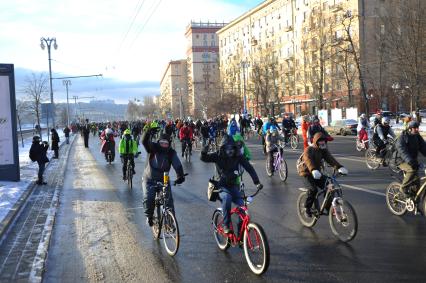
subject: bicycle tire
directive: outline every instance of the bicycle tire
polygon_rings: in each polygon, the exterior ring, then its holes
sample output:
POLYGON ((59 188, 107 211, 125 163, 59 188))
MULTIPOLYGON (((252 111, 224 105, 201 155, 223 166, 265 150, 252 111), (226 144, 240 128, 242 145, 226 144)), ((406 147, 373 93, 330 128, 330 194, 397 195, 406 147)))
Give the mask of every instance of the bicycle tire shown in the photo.
POLYGON ((290 147, 294 150, 298 148, 299 140, 299 139, 298 135, 292 135, 290 139, 290 147))
MULTIPOLYGON (((128 165, 127 168, 127 181, 129 189, 132 190, 132 182, 133 176, 132 167, 128 165)), ((130 160, 127 161, 130 162, 130 160)))
POLYGON ((307 192, 302 192, 299 196, 297 200, 297 211, 298 217, 302 225, 309 228, 314 226, 316 224, 317 220, 318 219, 314 216, 310 217, 305 213, 305 204, 307 197, 307 192))
POLYGON ((224 251, 226 250, 230 247, 230 243, 228 238, 223 232, 222 224, 223 222, 223 215, 221 210, 217 209, 216 209, 213 214, 212 219, 212 223, 214 236, 217 244, 220 250, 224 251))
POLYGON ((159 239, 161 234, 162 218, 161 210, 160 206, 156 206, 154 212, 155 215, 153 217, 153 226, 151 227, 154 238, 154 239, 158 240, 159 239))
POLYGON ((343 221, 338 220, 335 212, 333 208, 334 207, 330 207, 329 216, 329 222, 331 229, 333 233, 337 238, 343 242, 348 242, 354 239, 357 233, 358 229, 358 224, 357 215, 352 205, 346 200, 342 200, 342 204, 343 210, 347 220, 343 221), (352 225, 352 229, 347 229, 352 225), (346 234, 342 231, 348 231, 346 234))
POLYGON ((164 216, 162 223, 162 235, 164 246, 167 252, 170 256, 175 256, 179 248, 180 240, 179 227, 176 218, 172 212, 173 211, 167 210, 164 216))
POLYGON ((359 153, 360 152, 364 149, 363 148, 361 144, 358 140, 358 139, 357 137, 356 144, 356 149, 359 153))
POLYGON ((375 149, 370 148, 366 150, 365 157, 366 164, 368 168, 372 170, 376 170, 380 166, 380 162, 375 155, 375 149))
POLYGON ((288 169, 286 161, 282 158, 279 168, 279 176, 282 182, 285 182, 287 180, 288 174, 288 169))
POLYGON ((270 169, 270 164, 268 160, 268 157, 265 162, 265 167, 267 175, 270 177, 273 175, 272 172, 271 167, 270 169))
POLYGON ((386 192, 386 202, 387 206, 391 213, 397 216, 401 216, 405 214, 407 211, 406 203, 405 200, 405 196, 403 196, 399 189, 401 185, 401 184, 397 182, 393 182, 387 187, 386 192))
POLYGON ((270 251, 268 242, 267 237, 263 229, 259 224, 251 222, 247 226, 243 238, 243 242, 244 254, 249 267, 254 274, 260 275, 266 272, 269 266, 270 260, 270 251), (249 253, 253 251, 260 252, 261 256, 261 260, 258 262, 253 262, 253 258, 249 253), (254 237, 251 237, 251 232, 254 232, 254 237))

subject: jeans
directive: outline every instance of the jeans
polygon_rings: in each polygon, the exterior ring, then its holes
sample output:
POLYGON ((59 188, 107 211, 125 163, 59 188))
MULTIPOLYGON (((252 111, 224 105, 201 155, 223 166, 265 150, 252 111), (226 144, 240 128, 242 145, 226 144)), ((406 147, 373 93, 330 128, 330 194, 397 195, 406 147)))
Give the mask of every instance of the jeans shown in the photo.
MULTIPOLYGON (((319 179, 315 179, 310 175, 303 177, 304 179, 303 181, 304 185, 308 190, 307 194, 308 194, 305 204, 305 208, 311 208, 313 203, 314 203, 316 195, 318 191, 318 187, 323 188, 327 179, 325 176, 321 176, 321 178, 319 179)), ((315 205, 319 210, 319 205, 318 200, 315 205)))
POLYGON ((229 225, 231 221, 231 217, 230 215, 232 202, 233 202, 239 206, 243 206, 244 204, 243 197, 242 199, 241 193, 238 186, 235 186, 230 188, 226 188, 222 187, 220 192, 219 194, 222 204, 222 210, 224 217, 224 225, 229 227, 229 225))
MULTIPOLYGON (((143 198, 144 212, 146 217, 151 218, 153 215, 155 207, 155 202, 156 192, 162 189, 158 187, 155 187, 155 183, 149 181, 145 181, 145 178, 142 184, 143 194, 143 198)), ((168 185, 166 196, 168 200, 166 206, 171 209, 174 214, 174 207, 173 198, 170 185, 169 187, 168 185)))
POLYGON ((43 162, 37 161, 39 167, 38 174, 38 182, 43 182, 43 174, 45 170, 45 162, 43 162))

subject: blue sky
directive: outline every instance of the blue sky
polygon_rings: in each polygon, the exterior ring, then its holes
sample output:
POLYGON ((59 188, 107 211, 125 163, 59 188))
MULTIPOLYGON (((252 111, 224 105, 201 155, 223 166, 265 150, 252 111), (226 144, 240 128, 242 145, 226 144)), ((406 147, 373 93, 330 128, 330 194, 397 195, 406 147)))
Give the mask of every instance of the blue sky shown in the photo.
MULTIPOLYGON (((52 49, 52 67, 53 77, 103 74, 104 78, 73 79, 70 88, 70 95, 87 96, 95 96, 101 98, 112 98, 118 103, 126 103, 128 99, 159 93, 159 81, 169 61, 184 58, 187 45, 184 35, 186 26, 193 20, 228 22, 262 2, 258 0, 94 0, 15 0, 0 2, 0 63, 13 63, 15 67, 17 91, 22 87, 24 77, 31 72, 48 72, 48 59, 47 51, 40 48, 40 37, 57 37, 58 50, 52 49)), ((65 89, 61 81, 54 81, 55 101, 65 101, 65 89)))

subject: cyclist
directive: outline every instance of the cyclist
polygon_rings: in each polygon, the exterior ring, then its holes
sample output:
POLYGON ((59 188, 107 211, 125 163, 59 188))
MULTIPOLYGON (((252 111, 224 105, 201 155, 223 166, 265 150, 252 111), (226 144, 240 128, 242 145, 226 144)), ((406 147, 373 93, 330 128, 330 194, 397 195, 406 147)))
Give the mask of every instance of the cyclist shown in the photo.
POLYGON ((115 158, 115 143, 114 136, 116 135, 112 128, 110 124, 108 124, 107 128, 101 133, 100 138, 102 141, 101 152, 105 154, 105 158, 108 162, 107 154, 109 149, 111 151, 112 159, 113 162, 115 158))
POLYGON ((308 143, 309 145, 313 144, 313 138, 315 134, 319 132, 323 133, 327 140, 327 141, 331 141, 334 140, 328 133, 321 125, 318 116, 314 116, 312 123, 309 127, 307 133, 308 143))
POLYGON ((280 130, 281 130, 276 121, 274 117, 269 116, 268 120, 264 125, 263 123, 262 132, 262 137, 263 153, 266 154, 266 145, 265 140, 266 134, 270 127, 270 126, 274 125, 275 126, 280 130))
MULTIPOLYGON (((162 134, 157 142, 152 142, 151 137, 157 129, 158 125, 155 124, 147 126, 142 138, 142 143, 148 155, 143 175, 143 183, 142 181, 144 212, 149 226, 153 226, 153 220, 152 220, 155 204, 156 189, 154 185, 158 182, 163 181, 163 173, 169 171, 172 166, 177 174, 176 184, 184 183, 185 179, 182 165, 175 150, 170 145, 170 137, 166 134, 162 134)), ((170 187, 167 189, 168 197, 168 206, 174 211, 173 199, 170 187)))
POLYGON ((282 121, 282 128, 284 135, 286 145, 287 143, 288 145, 288 139, 292 130, 295 129, 297 129, 297 127, 293 119, 287 113, 283 115, 285 116, 284 117, 282 121))
POLYGON ((192 145, 193 133, 193 129, 190 127, 188 122, 185 122, 183 128, 182 126, 179 132, 179 138, 182 143, 182 157, 184 157, 184 153, 187 145, 189 148, 189 153, 191 156, 192 152, 192 145))
POLYGON ((408 129, 403 131, 401 135, 398 139, 396 143, 396 148, 403 162, 399 166, 401 170, 405 171, 405 175, 400 189, 403 194, 409 195, 410 193, 409 188, 414 184, 417 190, 420 186, 420 180, 418 174, 419 165, 418 158, 418 152, 421 152, 423 156, 426 156, 426 144, 423 138, 419 133, 419 123, 416 121, 411 121, 408 125, 408 129))
POLYGON ((216 144, 217 130, 216 123, 212 121, 210 124, 209 129, 209 144, 212 143, 216 144))
POLYGON ((327 179, 326 177, 321 174, 321 170, 322 160, 325 160, 328 164, 337 169, 339 173, 346 175, 348 172, 330 153, 327 148, 327 137, 321 132, 319 132, 314 135, 312 145, 305 149, 301 157, 301 163, 298 162, 297 168, 299 176, 303 177, 304 184, 308 190, 308 195, 305 204, 306 213, 310 218, 315 211, 316 210, 311 207, 315 200, 316 194, 318 191, 318 187, 323 188, 327 179))
POLYGON ((208 121, 204 121, 203 125, 201 126, 200 131, 202 139, 202 146, 204 147, 208 145, 209 131, 208 121))
POLYGON ((367 119, 365 114, 364 113, 360 115, 358 124, 357 128, 358 134, 358 138, 360 142, 362 142, 368 140, 368 133, 367 131, 370 127, 370 125, 367 119))
POLYGON ((216 171, 216 177, 218 180, 218 186, 221 190, 220 197, 222 204, 222 209, 224 216, 223 228, 225 233, 231 233, 230 224, 231 221, 230 216, 231 204, 233 202, 240 206, 245 205, 238 185, 239 167, 242 166, 250 175, 254 183, 258 189, 262 189, 263 186, 260 182, 255 170, 245 157, 240 154, 236 144, 233 140, 225 136, 222 140, 219 151, 208 154, 205 146, 201 152, 201 161, 215 163, 216 171))
MULTIPOLYGON (((383 117, 381 122, 380 122, 375 126, 374 131, 373 138, 373 142, 376 147, 376 156, 380 157, 384 157, 386 153, 386 145, 388 142, 388 137, 390 136, 395 139, 395 134, 390 126, 390 121, 389 117, 383 117)), ((387 165, 383 159, 383 166, 387 165)))
POLYGON ((235 121, 236 120, 231 120, 227 130, 227 134, 232 137, 237 146, 238 149, 243 156, 248 160, 250 160, 252 156, 250 151, 244 142, 243 136, 240 134, 240 130, 238 126, 235 121), (232 121, 234 121, 234 125, 233 123, 232 121))
MULTIPOLYGON (((273 154, 278 151, 278 145, 279 141, 284 141, 284 139, 278 132, 278 130, 276 126, 272 125, 268 131, 267 132, 265 140, 266 141, 266 145, 267 159, 269 163, 271 169, 272 175, 274 171, 273 164, 273 154)), ((282 156, 283 152, 282 147, 281 149, 280 147, 281 154, 282 156)))
POLYGON ((132 137, 131 132, 128 128, 124 131, 124 135, 119 144, 119 152, 123 165, 122 169, 123 175, 123 180, 127 180, 126 179, 127 164, 129 161, 132 167, 133 175, 136 174, 135 169, 134 171, 135 166, 134 159, 138 152, 138 148, 137 143, 132 137))

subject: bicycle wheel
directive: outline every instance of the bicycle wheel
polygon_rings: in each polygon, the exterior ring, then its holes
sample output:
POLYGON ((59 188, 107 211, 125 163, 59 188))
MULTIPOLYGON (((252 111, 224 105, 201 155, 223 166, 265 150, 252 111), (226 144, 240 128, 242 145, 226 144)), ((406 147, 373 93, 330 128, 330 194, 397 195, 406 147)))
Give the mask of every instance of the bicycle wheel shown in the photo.
POLYGON ((177 252, 179 248, 180 238, 178 224, 176 219, 172 212, 173 211, 167 210, 166 214, 164 216, 162 228, 162 236, 164 245, 167 252, 170 256, 174 256, 177 252))
POLYGON ((270 165, 270 163, 268 159, 268 157, 265 162, 265 166, 267 175, 270 177, 272 176, 272 169, 270 165))
POLYGON ((263 229, 259 224, 253 223, 249 223, 244 234, 243 241, 244 252, 246 260, 252 272, 257 275, 261 275, 268 270, 270 259, 270 253, 268 241, 265 233, 263 229))
POLYGON ((386 201, 388 209, 390 210, 392 214, 399 216, 401 216, 405 214, 407 210, 406 204, 405 197, 400 191, 400 188, 401 184, 397 182, 393 182, 387 187, 386 192, 386 201))
POLYGON ((297 149, 298 147, 299 142, 299 138, 298 135, 292 135, 290 141, 290 145, 293 150, 297 149))
MULTIPOLYGON (((132 183, 133 175, 133 171, 131 166, 128 166, 127 169, 127 180, 128 186, 130 189, 131 191, 132 189, 132 183)), ((129 160, 128 162, 130 162, 129 160)))
POLYGON ((154 213, 153 220, 153 226, 151 227, 154 238, 154 239, 158 239, 160 238, 162 222, 161 211, 160 206, 156 206, 154 213))
POLYGON ((338 217, 333 207, 330 207, 329 219, 329 223, 332 231, 335 236, 340 240, 344 242, 348 242, 355 238, 356 234, 357 234, 358 224, 357 216, 355 211, 351 204, 348 201, 342 200, 341 208, 343 213, 341 217, 338 217))
POLYGON ((297 212, 300 222, 306 227, 313 227, 317 221, 317 218, 314 216, 309 217, 306 213, 305 204, 307 197, 307 192, 302 192, 299 196, 297 202, 297 212))
POLYGON ((279 178, 280 176, 281 181, 285 182, 288 176, 288 170, 286 161, 282 158, 281 157, 281 162, 279 168, 279 178))
POLYGON ((223 215, 221 211, 222 210, 216 209, 218 210, 215 210, 212 217, 212 221, 214 236, 219 249, 224 251, 228 249, 230 247, 230 243, 227 236, 224 234, 222 225, 223 223, 223 215))
POLYGON ((375 149, 371 148, 370 148, 366 150, 365 156, 366 164, 369 169, 376 170, 378 167, 379 169, 380 163, 381 163, 379 158, 377 158, 375 153, 375 149))

